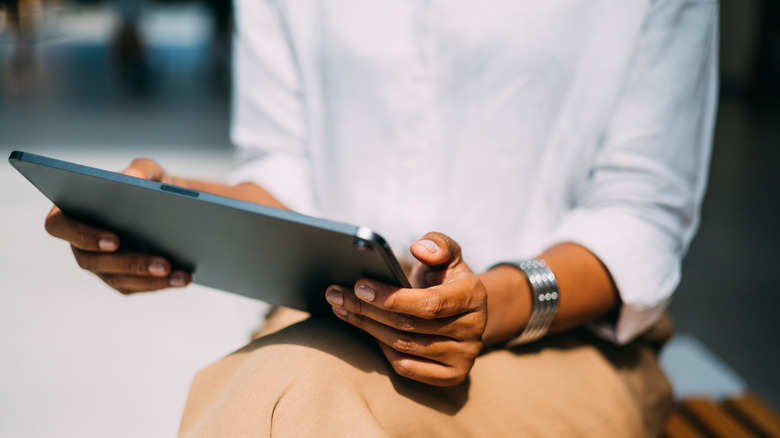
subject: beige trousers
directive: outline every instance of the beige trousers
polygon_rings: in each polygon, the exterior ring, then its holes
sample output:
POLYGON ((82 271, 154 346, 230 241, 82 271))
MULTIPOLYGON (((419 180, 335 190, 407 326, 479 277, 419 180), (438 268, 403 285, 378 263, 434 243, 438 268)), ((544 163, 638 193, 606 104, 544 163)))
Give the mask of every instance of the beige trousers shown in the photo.
POLYGON ((310 318, 259 339, 201 371, 194 380, 181 423, 180 436, 185 437, 432 437, 436 436, 457 437, 625 437, 656 436, 672 404, 670 387, 657 362, 657 340, 668 338, 672 328, 668 323, 660 324, 648 336, 620 349, 598 339, 583 330, 548 337, 534 344, 487 352, 479 357, 468 379, 458 386, 445 388, 428 386, 396 375, 372 338, 336 318, 310 318))

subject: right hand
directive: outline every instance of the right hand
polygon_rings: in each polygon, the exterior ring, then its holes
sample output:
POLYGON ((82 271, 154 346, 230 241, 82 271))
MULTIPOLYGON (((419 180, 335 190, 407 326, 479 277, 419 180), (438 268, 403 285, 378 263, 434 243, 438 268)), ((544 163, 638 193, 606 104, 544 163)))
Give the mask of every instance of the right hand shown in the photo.
MULTIPOLYGON (((122 251, 119 237, 114 233, 87 225, 66 216, 56 205, 48 215, 45 222, 46 231, 53 236, 64 240, 70 243, 76 260, 80 267, 92 272, 110 286, 123 294, 158 290, 169 287, 182 287, 191 283, 191 276, 186 272, 172 269, 170 262, 162 257, 146 254, 122 251)), ((137 159, 122 173, 132 176, 162 182, 176 184, 155 161, 147 159, 137 159)))

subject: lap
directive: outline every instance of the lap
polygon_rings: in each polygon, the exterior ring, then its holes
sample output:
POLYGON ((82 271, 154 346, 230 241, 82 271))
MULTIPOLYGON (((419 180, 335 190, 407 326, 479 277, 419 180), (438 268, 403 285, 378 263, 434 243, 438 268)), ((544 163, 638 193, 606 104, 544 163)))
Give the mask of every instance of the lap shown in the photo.
POLYGON ((397 376, 387 362, 373 339, 336 319, 310 318, 259 339, 201 371, 194 381, 182 421, 181 434, 185 436, 418 436, 636 436, 658 426, 670 403, 669 387, 658 366, 652 349, 638 343, 624 348, 614 348, 581 331, 550 337, 540 342, 507 350, 495 350, 481 355, 466 382, 457 386, 444 388, 432 387, 397 376))

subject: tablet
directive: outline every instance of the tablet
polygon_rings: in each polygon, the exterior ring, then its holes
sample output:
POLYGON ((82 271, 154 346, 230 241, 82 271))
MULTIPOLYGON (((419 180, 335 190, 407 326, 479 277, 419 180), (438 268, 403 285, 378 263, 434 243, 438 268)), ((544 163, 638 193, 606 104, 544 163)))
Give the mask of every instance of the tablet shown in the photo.
POLYGON ((261 205, 58 160, 25 152, 13 151, 8 161, 27 179, 67 215, 94 226, 115 232, 120 236, 120 251, 140 251, 166 257, 174 267, 191 273, 193 282, 275 304, 318 314, 330 313, 330 306, 324 298, 326 289, 331 283, 351 287, 361 278, 371 278, 401 287, 409 287, 409 283, 386 241, 379 235, 368 228, 316 218, 261 205))

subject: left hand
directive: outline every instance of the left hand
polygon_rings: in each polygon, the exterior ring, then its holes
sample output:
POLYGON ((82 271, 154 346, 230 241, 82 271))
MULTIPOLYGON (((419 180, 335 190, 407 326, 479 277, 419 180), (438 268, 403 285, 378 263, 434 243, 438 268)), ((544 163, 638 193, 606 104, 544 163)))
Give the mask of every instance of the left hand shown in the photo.
POLYGON ((459 245, 445 234, 429 233, 410 246, 412 254, 421 262, 412 274, 412 283, 416 288, 404 289, 367 279, 360 280, 353 290, 338 286, 329 287, 326 296, 336 316, 368 333, 377 339, 384 354, 399 375, 431 385, 448 386, 459 384, 465 380, 483 346, 482 338, 487 322, 487 295, 485 287, 480 280, 462 260, 459 245))
MULTIPOLYGON (((123 250, 119 237, 116 233, 87 225, 65 215, 59 208, 54 206, 45 220, 45 228, 53 236, 69 242, 78 265, 96 275, 107 284, 121 293, 126 294, 157 290, 170 287, 183 287, 191 282, 191 275, 185 271, 173 269, 169 260, 154 254, 144 254, 123 250)), ((174 184, 175 180, 165 172, 159 164, 149 159, 137 159, 122 173, 132 176, 170 184, 174 184)))

